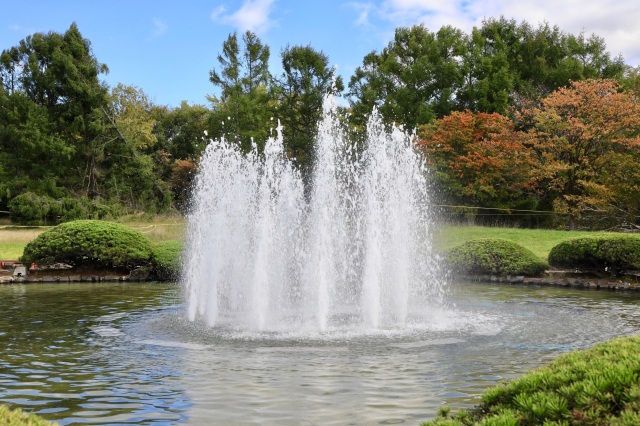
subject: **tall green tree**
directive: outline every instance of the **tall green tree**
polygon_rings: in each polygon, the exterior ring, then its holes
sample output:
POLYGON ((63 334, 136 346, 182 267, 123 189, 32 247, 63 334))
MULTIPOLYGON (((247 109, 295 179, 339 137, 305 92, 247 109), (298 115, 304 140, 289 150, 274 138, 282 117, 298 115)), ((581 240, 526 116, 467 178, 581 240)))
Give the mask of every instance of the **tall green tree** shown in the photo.
POLYGON ((303 172, 308 171, 312 163, 313 144, 320 119, 322 115, 322 107, 324 96, 328 94, 340 94, 344 89, 344 85, 340 76, 336 74, 336 69, 330 66, 328 56, 322 52, 314 49, 310 46, 288 46, 281 51, 283 73, 276 83, 279 95, 278 116, 284 128, 285 145, 289 156, 296 159, 303 172))
POLYGON ((560 87, 566 87, 573 81, 595 78, 620 78, 624 71, 623 59, 619 56, 612 59, 606 49, 606 45, 603 39, 594 34, 586 38, 583 32, 576 36, 563 31, 557 26, 550 26, 546 21, 534 27, 525 21, 518 23, 514 20, 501 17, 485 19, 476 31, 480 33, 485 44, 494 47, 491 56, 501 55, 507 60, 510 72, 513 76, 512 97, 523 97, 541 99, 560 87))
POLYGON ((357 125, 363 125, 375 105, 387 121, 405 125, 409 130, 443 116, 456 108, 455 95, 464 84, 461 64, 466 51, 465 36, 460 30, 447 26, 434 33, 420 25, 409 28, 397 28, 392 42, 379 53, 374 51, 366 55, 361 66, 357 68, 349 83, 353 121, 357 125))
POLYGON ((252 140, 258 143, 263 143, 268 134, 270 114, 270 101, 269 84, 271 77, 268 67, 270 49, 253 33, 247 30, 242 37, 242 47, 238 41, 237 33, 230 34, 223 44, 222 52, 217 58, 220 68, 211 70, 210 75, 210 81, 220 89, 220 97, 208 97, 212 103, 214 112, 210 127, 215 138, 225 135, 239 143, 245 150, 249 150, 252 140))
MULTIPOLYGON (((27 37, 16 46, 0 53, 0 75, 2 91, 0 98, 0 142, 3 146, 4 158, 14 165, 4 170, 12 170, 16 182, 20 182, 22 173, 34 186, 36 182, 42 182, 44 192, 57 192, 52 189, 64 187, 71 190, 81 190, 91 159, 89 147, 102 130, 101 123, 101 109, 109 103, 108 90, 100 80, 100 75, 108 71, 106 66, 98 62, 92 52, 89 40, 83 38, 75 22, 64 34, 52 32, 35 34, 27 37), (49 172, 39 176, 36 169, 29 175, 29 166, 19 166, 28 162, 40 164, 49 162, 49 172)), ((22 191, 21 184, 16 184, 15 192, 22 191)))
POLYGON ((475 28, 467 39, 467 49, 462 64, 463 84, 457 95, 457 109, 464 109, 475 112, 500 113, 505 113, 509 107, 516 80, 516 74, 510 69, 508 57, 510 53, 506 47, 506 43, 500 39, 492 42, 485 37, 479 29, 475 28))

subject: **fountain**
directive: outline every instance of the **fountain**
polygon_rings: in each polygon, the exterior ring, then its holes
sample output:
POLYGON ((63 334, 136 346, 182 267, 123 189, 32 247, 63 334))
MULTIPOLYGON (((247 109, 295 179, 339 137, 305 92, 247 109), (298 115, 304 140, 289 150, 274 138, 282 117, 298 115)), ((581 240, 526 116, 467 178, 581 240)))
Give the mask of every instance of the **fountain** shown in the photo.
POLYGON ((545 363, 562 352, 585 348, 612 337, 637 333, 640 328, 640 295, 533 286, 448 283, 445 289, 429 240, 431 229, 425 167, 411 144, 411 137, 398 128, 386 133, 376 113, 370 119, 366 144, 356 147, 347 143, 336 118, 334 100, 328 97, 317 139, 315 167, 310 186, 304 187, 300 175, 284 155, 280 128, 259 154, 255 148, 247 156, 225 141, 212 141, 204 155, 189 223, 184 283, 187 304, 172 282, 134 285, 119 283, 20 284, 0 286, 0 373, 3 387, 0 403, 25 408, 63 425, 72 424, 298 424, 415 424, 433 417, 443 402, 456 408, 476 406, 483 390, 545 363))
POLYGON ((263 332, 304 331, 323 333, 338 330, 378 330, 404 328, 421 324, 430 317, 430 309, 443 305, 444 291, 430 242, 431 223, 429 209, 427 171, 410 135, 398 128, 386 132, 378 114, 374 111, 368 123, 366 142, 361 148, 349 143, 337 117, 337 101, 329 95, 324 101, 323 114, 315 143, 315 160, 309 188, 306 192, 300 173, 285 155, 281 127, 277 126, 275 136, 267 139, 263 153, 254 146, 247 156, 226 140, 211 141, 204 154, 194 189, 193 207, 189 218, 187 255, 184 264, 184 283, 188 304, 188 316, 191 321, 204 321, 208 326, 263 332))

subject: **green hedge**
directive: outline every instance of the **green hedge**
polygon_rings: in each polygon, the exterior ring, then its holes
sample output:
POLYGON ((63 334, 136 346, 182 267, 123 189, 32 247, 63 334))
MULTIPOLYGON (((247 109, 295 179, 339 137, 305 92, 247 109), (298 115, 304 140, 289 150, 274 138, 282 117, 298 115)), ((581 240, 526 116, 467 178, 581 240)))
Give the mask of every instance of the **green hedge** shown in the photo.
POLYGON ((549 254, 549 262, 552 266, 562 268, 575 268, 583 270, 608 270, 614 274, 621 270, 640 270, 640 238, 626 235, 615 236, 587 237, 565 241, 553 247, 549 254))
POLYGON ((482 395, 481 404, 472 410, 463 410, 450 418, 448 408, 441 409, 438 418, 422 425, 453 426, 484 425, 593 425, 640 425, 640 336, 615 339, 598 345, 589 350, 577 351, 559 356, 548 366, 529 372, 520 378, 488 390, 482 395))
POLYGON ((514 275, 534 276, 542 273, 548 268, 548 264, 543 260, 537 257, 534 253, 514 242, 503 239, 492 239, 488 238, 471 240, 451 249, 444 255, 449 267, 454 274, 465 275, 497 275, 501 276, 514 275))
POLYGON ((152 248, 153 252, 152 258, 153 272, 156 278, 163 281, 173 281, 178 280, 181 266, 181 256, 183 247, 181 242, 177 241, 165 241, 154 244, 152 248))
POLYGON ((12 410, 4 406, 0 406, 0 425, 17 426, 53 426, 57 424, 49 422, 34 414, 25 413, 19 409, 14 409, 12 410))
POLYGON ((55 263, 64 263, 74 266, 89 266, 97 268, 114 269, 126 269, 130 270, 135 267, 149 264, 152 257, 152 251, 150 241, 144 235, 139 232, 120 224, 110 222, 94 220, 81 220, 61 224, 41 234, 26 245, 21 261, 28 264, 33 263, 45 265, 55 263))

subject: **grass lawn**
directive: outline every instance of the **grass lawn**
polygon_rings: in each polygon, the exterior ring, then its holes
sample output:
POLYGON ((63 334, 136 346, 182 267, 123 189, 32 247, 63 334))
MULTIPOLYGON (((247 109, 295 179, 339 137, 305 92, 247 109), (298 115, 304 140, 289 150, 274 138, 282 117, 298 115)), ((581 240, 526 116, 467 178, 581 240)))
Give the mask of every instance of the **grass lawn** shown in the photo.
POLYGON ((22 255, 24 247, 28 242, 47 229, 43 227, 16 227, 5 225, 0 225, 0 260, 16 260, 22 255))
POLYGON ((549 252, 556 245, 565 240, 588 236, 605 235, 614 235, 617 233, 607 232, 575 231, 569 231, 538 229, 507 228, 472 226, 461 226, 443 225, 435 231, 435 244, 436 250, 446 250, 470 240, 481 238, 501 238, 513 241, 527 248, 541 258, 546 260, 549 252))

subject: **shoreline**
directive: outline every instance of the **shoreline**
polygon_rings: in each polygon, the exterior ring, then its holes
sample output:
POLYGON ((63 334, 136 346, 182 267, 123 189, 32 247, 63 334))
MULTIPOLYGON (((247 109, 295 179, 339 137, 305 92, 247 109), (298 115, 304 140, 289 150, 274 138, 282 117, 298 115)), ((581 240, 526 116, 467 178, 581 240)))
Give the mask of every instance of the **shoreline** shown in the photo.
MULTIPOLYGON (((479 275, 454 275, 454 279, 464 283, 494 283, 514 285, 562 287, 615 291, 640 291, 640 276, 634 276, 637 282, 631 282, 626 279, 601 278, 586 274, 562 271, 548 271, 546 275, 542 277, 479 275)), ((144 282, 163 281, 147 276, 133 273, 129 274, 117 273, 107 271, 87 273, 68 271, 59 271, 62 273, 39 273, 16 277, 9 275, 4 276, 0 275, 0 284, 58 283, 70 283, 129 282, 144 282)))

